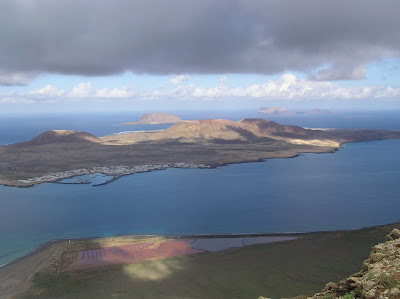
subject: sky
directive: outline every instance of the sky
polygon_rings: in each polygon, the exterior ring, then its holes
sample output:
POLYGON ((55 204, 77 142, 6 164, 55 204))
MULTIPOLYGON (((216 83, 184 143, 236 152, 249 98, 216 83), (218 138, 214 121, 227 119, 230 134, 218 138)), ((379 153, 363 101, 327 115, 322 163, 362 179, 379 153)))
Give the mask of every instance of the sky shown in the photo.
POLYGON ((277 106, 299 110, 308 108, 379 110, 400 110, 400 19, 398 15, 400 4, 399 0, 301 0, 145 0, 89 0, 1 0, 0 5, 0 113, 123 111, 142 109, 162 111, 206 109, 254 109, 277 106))

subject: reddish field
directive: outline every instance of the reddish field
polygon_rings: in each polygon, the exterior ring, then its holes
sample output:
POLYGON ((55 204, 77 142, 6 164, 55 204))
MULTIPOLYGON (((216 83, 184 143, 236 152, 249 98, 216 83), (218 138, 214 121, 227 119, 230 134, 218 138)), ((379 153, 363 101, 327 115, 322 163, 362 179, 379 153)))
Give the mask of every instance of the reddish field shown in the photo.
POLYGON ((79 258, 74 264, 73 269, 85 269, 110 265, 120 264, 152 259, 158 259, 175 256, 179 256, 203 252, 203 251, 191 248, 191 243, 195 240, 173 240, 171 241, 167 241, 156 244, 152 243, 143 243, 121 246, 108 247, 99 249, 87 250, 79 252, 79 258))

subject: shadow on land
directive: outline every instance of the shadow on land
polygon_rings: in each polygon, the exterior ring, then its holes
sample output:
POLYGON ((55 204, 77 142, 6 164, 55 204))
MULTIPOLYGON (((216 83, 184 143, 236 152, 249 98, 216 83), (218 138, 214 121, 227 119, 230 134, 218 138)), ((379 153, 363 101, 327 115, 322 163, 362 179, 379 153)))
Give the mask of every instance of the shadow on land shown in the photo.
MULTIPOLYGON (((180 257, 175 257, 159 260, 112 266, 89 270, 70 271, 49 275, 36 276, 31 290, 26 297, 33 298, 48 298, 52 297, 73 298, 191 298, 256 298, 261 295, 273 298, 279 298, 311 294, 321 291, 327 282, 340 280, 360 270, 362 263, 368 256, 373 246, 384 241, 385 236, 394 228, 399 228, 400 223, 351 231, 342 231, 323 233, 305 234, 296 240, 277 243, 254 245, 242 248, 234 248, 216 253, 208 252, 180 257)), ((104 245, 100 242, 95 241, 90 244, 90 248, 100 248, 104 245)))

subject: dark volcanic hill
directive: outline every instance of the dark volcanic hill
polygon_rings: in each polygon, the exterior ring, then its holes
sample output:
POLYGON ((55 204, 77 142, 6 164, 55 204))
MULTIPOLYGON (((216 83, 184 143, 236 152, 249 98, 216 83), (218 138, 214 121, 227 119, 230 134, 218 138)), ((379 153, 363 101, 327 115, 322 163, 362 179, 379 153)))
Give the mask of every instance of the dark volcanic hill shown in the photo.
POLYGON ((29 141, 23 144, 28 145, 41 145, 55 143, 83 143, 87 142, 94 143, 101 143, 102 141, 98 138, 90 133, 77 131, 61 130, 50 130, 52 131, 47 131, 43 133, 29 141))

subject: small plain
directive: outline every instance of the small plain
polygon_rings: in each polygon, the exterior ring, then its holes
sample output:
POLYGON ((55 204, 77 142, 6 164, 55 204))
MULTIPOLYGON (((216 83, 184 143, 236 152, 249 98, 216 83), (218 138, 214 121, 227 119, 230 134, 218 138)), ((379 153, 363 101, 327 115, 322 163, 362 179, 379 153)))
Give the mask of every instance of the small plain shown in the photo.
POLYGON ((192 248, 211 252, 216 252, 224 250, 231 248, 235 248, 247 246, 257 244, 263 244, 277 242, 287 241, 294 240, 298 237, 286 236, 275 236, 273 237, 269 236, 264 237, 246 237, 242 238, 238 237, 234 238, 199 238, 194 241, 191 246, 192 248))
MULTIPOLYGON (((148 260, 99 268, 71 271, 59 271, 68 265, 68 260, 59 257, 72 257, 67 252, 115 246, 122 246, 147 242, 163 242, 169 240, 161 237, 147 237, 129 236, 83 240, 73 240, 54 243, 43 249, 49 255, 49 247, 60 244, 66 251, 60 256, 60 252, 48 256, 46 265, 34 274, 30 273, 30 289, 18 297, 27 298, 108 298, 112 297, 159 298, 173 297, 178 298, 256 298, 267 293, 270 298, 279 298, 305 294, 312 294, 321 290, 328 281, 337 281, 359 270, 362 261, 367 258, 372 246, 384 240, 384 236, 394 228, 399 227, 399 223, 351 231, 341 231, 320 233, 300 234, 298 239, 289 241, 254 245, 214 252, 208 252, 190 255, 153 260, 148 260)), ((26 267, 25 258, 8 265, 8 273, 22 269, 27 273, 35 268, 26 267)), ((0 285, 4 286, 4 269, 0 269, 0 285)), ((14 284, 16 292, 18 284, 8 275, 9 283, 14 284)), ((18 291, 25 290, 22 285, 18 291)), ((31 258, 37 258, 34 253, 31 258)))

